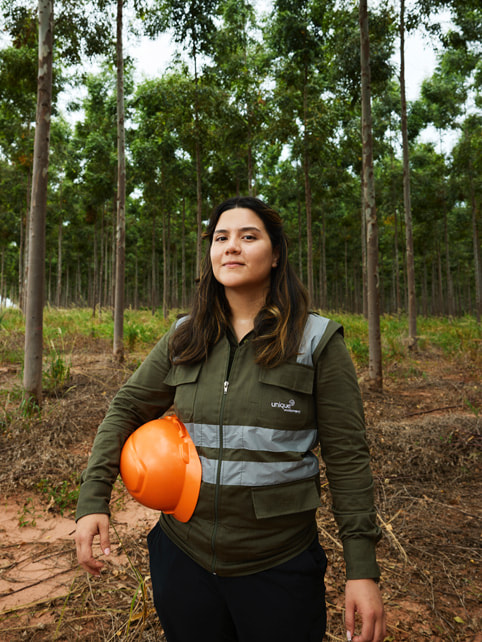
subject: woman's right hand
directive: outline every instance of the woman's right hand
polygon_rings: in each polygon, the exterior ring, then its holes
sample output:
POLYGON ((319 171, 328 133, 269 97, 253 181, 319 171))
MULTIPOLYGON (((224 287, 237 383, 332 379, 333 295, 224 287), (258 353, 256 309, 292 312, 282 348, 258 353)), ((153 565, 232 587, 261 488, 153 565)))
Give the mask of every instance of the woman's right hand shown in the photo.
POLYGON ((77 521, 77 525, 75 537, 77 556, 80 565, 91 574, 95 576, 100 576, 100 571, 104 564, 103 562, 94 558, 92 545, 95 536, 99 535, 100 539, 100 546, 105 556, 110 555, 109 526, 109 515, 101 513, 85 515, 77 521))

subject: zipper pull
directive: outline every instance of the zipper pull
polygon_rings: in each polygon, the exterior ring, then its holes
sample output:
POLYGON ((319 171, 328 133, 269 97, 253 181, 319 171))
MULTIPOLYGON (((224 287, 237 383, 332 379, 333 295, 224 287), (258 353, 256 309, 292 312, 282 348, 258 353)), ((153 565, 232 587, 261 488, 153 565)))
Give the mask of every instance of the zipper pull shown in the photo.
POLYGON ((224 384, 224 394, 227 394, 229 385, 229 381, 225 381, 224 384))

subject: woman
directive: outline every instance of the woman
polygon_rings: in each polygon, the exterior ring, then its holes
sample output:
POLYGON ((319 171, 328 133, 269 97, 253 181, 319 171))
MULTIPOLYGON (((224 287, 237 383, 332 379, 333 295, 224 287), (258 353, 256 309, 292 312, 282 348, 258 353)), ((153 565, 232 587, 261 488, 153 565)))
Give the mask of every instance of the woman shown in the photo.
POLYGON ((109 502, 111 489, 118 473, 120 453, 125 440, 136 427, 164 413, 174 404, 175 413, 188 428, 202 462, 202 482, 198 502, 190 520, 185 524, 164 513, 148 537, 152 583, 155 606, 169 642, 305 642, 322 640, 327 622, 324 595, 325 554, 318 542, 315 515, 320 493, 318 460, 311 450, 320 442, 346 562, 346 626, 348 639, 358 642, 381 642, 385 635, 384 611, 377 583, 379 574, 374 547, 381 533, 376 525, 368 451, 365 439, 362 405, 354 369, 343 341, 341 325, 309 312, 306 292, 289 264, 286 239, 279 215, 256 197, 231 198, 215 209, 204 236, 210 243, 191 315, 178 321, 117 394, 97 435, 87 469, 83 474, 78 505, 76 542, 79 562, 89 572, 98 576, 103 563, 92 556, 92 541, 99 534, 102 551, 109 554, 109 502), (355 636, 355 613, 361 620, 361 631, 355 636))

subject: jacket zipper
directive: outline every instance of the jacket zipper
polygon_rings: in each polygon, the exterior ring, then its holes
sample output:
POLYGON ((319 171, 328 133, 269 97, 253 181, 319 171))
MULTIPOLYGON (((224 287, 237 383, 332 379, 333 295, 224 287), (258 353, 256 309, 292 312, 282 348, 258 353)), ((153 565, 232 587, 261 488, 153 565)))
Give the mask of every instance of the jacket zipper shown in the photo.
POLYGON ((229 381, 227 378, 223 384, 223 395, 221 400, 221 404, 219 422, 219 451, 217 468, 214 507, 214 525, 212 535, 211 544, 213 557, 211 569, 213 574, 216 575, 216 540, 218 524, 219 494, 220 485, 224 445, 224 439, 223 420, 225 401, 229 386, 229 381))

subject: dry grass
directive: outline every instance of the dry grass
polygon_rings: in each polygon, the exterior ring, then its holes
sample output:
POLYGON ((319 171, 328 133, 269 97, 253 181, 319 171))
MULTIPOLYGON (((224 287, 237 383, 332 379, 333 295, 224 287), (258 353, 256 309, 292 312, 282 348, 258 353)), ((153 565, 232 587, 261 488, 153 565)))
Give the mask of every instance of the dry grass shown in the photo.
MULTIPOLYGON (((480 642, 481 614, 480 549, 480 450, 481 442, 479 362, 449 359, 429 349, 417 355, 417 371, 405 369, 402 359, 396 373, 392 364, 382 395, 363 390, 376 487, 376 501, 384 536, 379 547, 379 560, 383 575, 381 585, 387 609, 389 641, 427 640, 449 642, 480 642)), ((47 511, 58 511, 60 503, 45 495, 45 487, 63 489, 64 500, 78 482, 78 474, 85 464, 95 431, 112 396, 141 358, 135 354, 122 369, 112 361, 108 347, 101 339, 77 340, 69 380, 61 396, 47 398, 41 418, 23 417, 15 391, 18 381, 15 369, 5 365, 0 385, 9 392, 9 403, 4 405, 4 427, 0 435, 0 483, 2 496, 33 496, 47 511)), ((150 593, 145 533, 118 523, 116 528, 122 541, 123 563, 108 564, 101 583, 78 571, 71 542, 44 542, 23 551, 24 556, 56 556, 65 560, 74 577, 64 595, 9 609, 0 614, 0 638, 5 641, 78 640, 97 642, 109 640, 165 640, 154 612, 150 593)), ((318 516, 320 535, 330 561, 327 577, 327 597, 329 612, 328 640, 346 640, 343 622, 343 564, 328 501, 318 516)), ((10 552, 3 549, 1 574, 14 571, 16 557, 9 562, 10 552)), ((71 509, 67 504, 63 509, 68 516, 71 509)))

